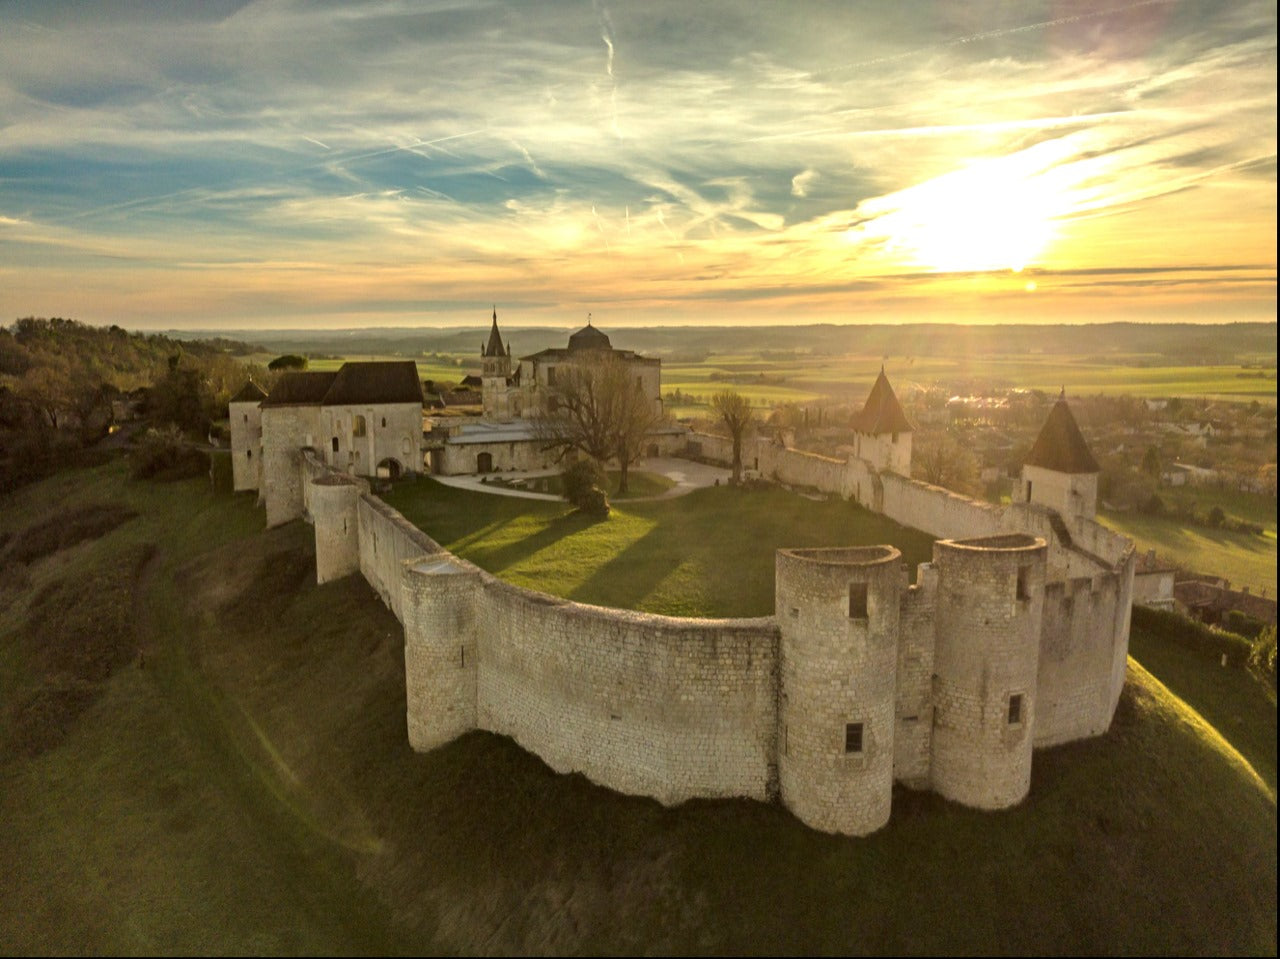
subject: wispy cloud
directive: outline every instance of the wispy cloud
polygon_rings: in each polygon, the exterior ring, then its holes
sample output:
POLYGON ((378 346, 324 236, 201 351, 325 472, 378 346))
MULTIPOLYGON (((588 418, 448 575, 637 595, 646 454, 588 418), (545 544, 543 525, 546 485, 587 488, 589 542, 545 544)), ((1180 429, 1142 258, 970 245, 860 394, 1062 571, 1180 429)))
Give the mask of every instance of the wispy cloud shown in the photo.
MULTIPOLYGON (((525 4, 467 0, 349 5, 294 0, 172 4, 150 11, 89 5, 29 7, 0 38, 0 173, 0 312, 48 313, 73 290, 85 290, 83 319, 140 324, 208 323, 319 311, 336 322, 344 304, 398 303, 528 302, 528 320, 555 322, 583 303, 620 304, 631 320, 682 321, 717 299, 742 320, 800 305, 814 317, 884 317, 937 292, 936 310, 950 311, 960 267, 994 264, 1048 271, 1039 291, 1060 287, 1065 311, 1104 276, 1081 271, 1067 292, 1064 270, 1130 270, 1136 284, 1153 263, 1275 263, 1275 5, 1184 0, 1078 6, 983 4, 931 5, 928 18, 904 3, 751 5, 729 3, 525 4), (239 293, 217 292, 217 272, 233 273, 239 293)), ((1217 284, 1218 294, 1275 314, 1252 280, 1217 284)), ((1106 315, 1147 309, 1108 279, 1106 315)), ((968 282, 1005 294, 998 272, 976 271, 968 282)), ((1192 273, 1167 288, 1195 285, 1192 273)))

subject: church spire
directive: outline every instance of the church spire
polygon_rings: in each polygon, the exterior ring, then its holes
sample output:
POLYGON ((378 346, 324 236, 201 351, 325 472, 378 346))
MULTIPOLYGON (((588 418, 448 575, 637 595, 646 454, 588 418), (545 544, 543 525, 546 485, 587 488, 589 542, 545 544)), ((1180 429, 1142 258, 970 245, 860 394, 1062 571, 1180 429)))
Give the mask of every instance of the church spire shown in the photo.
POLYGON ((493 309, 491 330, 489 336, 488 341, 482 352, 482 356, 487 357, 505 356, 507 351, 504 348, 498 327, 496 311, 496 304, 493 309))

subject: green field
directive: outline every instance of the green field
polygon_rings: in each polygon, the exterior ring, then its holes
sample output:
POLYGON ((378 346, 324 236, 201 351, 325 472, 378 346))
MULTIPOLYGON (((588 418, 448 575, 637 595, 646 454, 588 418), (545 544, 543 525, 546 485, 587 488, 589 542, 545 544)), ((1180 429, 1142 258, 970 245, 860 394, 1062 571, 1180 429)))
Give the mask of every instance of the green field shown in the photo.
MULTIPOLYGON (((1276 947, 1275 705, 1244 670, 1224 671, 1180 647, 1143 647, 1110 732, 1105 737, 1036 753, 1030 798, 1000 814, 964 809, 930 794, 896 790, 891 822, 860 841, 810 831, 779 806, 742 800, 657 804, 557 774, 507 739, 475 732, 428 754, 414 754, 405 743, 403 651, 399 625, 358 575, 317 587, 314 579, 312 530, 299 522, 266 532, 252 496, 214 496, 201 480, 165 486, 128 482, 120 465, 66 474, 6 497, 0 505, 0 952, 7 954, 1274 954, 1276 947), (85 506, 122 505, 139 515, 75 544, 61 534, 85 506), (18 551, 45 541, 47 553, 17 563, 18 551), (112 664, 104 675, 84 671, 95 662, 112 664)), ((577 533, 596 545, 613 579, 653 576, 644 558, 662 537, 682 547, 694 536, 653 531, 708 516, 707 536, 733 536, 734 519, 754 521, 786 507, 822 513, 842 543, 862 522, 847 505, 723 490, 619 510, 620 541, 603 530, 583 530, 540 503, 492 496, 492 511, 481 517, 457 516, 479 505, 422 486, 438 520, 430 531, 513 569, 577 533)), ((725 539, 727 555, 766 553, 794 528, 783 519, 745 539, 725 539)), ((705 571, 748 592, 730 562, 705 571)), ((560 581, 573 590, 609 592, 602 583, 560 581)), ((697 596, 673 605, 714 612, 697 596)), ((630 590, 656 603, 660 588, 630 590)))
POLYGON ((1264 495, 1204 488, 1187 487, 1174 489, 1161 489, 1159 494, 1169 511, 1182 507, 1193 507, 1199 515, 1206 515, 1215 506, 1222 508, 1226 517, 1259 525, 1265 531, 1260 535, 1189 523, 1169 515, 1156 516, 1133 512, 1100 511, 1099 518, 1103 523, 1133 539, 1139 551, 1154 549, 1161 558, 1187 569, 1226 578, 1235 587, 1247 586, 1255 592, 1265 589, 1271 597, 1276 595, 1277 571, 1277 513, 1275 500, 1264 495))

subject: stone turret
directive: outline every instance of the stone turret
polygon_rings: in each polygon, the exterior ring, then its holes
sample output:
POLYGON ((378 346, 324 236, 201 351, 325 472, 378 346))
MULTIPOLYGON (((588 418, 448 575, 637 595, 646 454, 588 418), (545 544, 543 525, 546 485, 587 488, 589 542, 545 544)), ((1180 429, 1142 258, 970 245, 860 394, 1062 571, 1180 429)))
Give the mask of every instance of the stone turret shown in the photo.
POLYGON ((310 483, 309 502, 315 533, 317 583, 322 584, 356 572, 360 569, 357 503, 361 490, 354 479, 337 473, 323 475, 310 483))
POLYGON ((1100 468, 1083 437, 1066 401, 1064 390, 1050 411, 1045 423, 1024 463, 1022 473, 1022 497, 1025 502, 1041 504, 1057 511, 1065 517, 1092 519, 1096 514, 1097 487, 1100 468))
POLYGON ((826 831, 865 836, 886 824, 890 816, 894 768, 894 718, 900 599, 904 578, 899 566, 900 552, 891 546, 780 550, 776 557, 776 608, 780 633, 779 782, 781 802, 811 827, 826 831))
POLYGON ((231 399, 228 405, 234 491, 258 490, 261 482, 262 445, 261 409, 260 404, 268 395, 250 379, 231 399))
POLYGON ((913 428, 887 379, 883 365, 862 410, 854 417, 852 425, 856 435, 856 456, 870 463, 876 470, 886 470, 909 478, 911 470, 911 439, 913 428))
POLYGON ((938 571, 935 632, 934 695, 931 771, 932 788, 946 797, 974 808, 1000 809, 1017 804, 1027 795, 1030 785, 1047 549, 1045 540, 1022 533, 966 540, 946 540, 935 543, 933 565, 938 571))

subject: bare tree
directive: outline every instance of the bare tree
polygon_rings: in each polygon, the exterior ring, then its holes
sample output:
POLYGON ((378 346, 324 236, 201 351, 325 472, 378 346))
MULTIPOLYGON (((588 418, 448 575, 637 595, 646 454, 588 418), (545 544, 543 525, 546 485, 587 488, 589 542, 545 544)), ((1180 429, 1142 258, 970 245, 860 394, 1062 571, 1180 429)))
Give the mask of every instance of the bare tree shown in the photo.
POLYGON ((916 477, 928 483, 964 493, 974 493, 978 487, 978 465, 973 453, 954 436, 948 433, 929 433, 918 435, 913 446, 912 455, 912 470, 916 477))
POLYGON ((627 364, 609 353, 597 353, 558 368, 556 385, 544 410, 534 418, 535 433, 546 449, 558 450, 559 458, 571 450, 579 451, 603 464, 615 459, 619 469, 618 493, 628 492, 628 468, 643 457, 646 435, 662 421, 661 407, 649 398, 627 364))
POLYGON ((748 400, 736 391, 727 390, 715 393, 711 400, 712 409, 729 432, 732 442, 732 476, 731 481, 735 486, 741 482, 742 462, 742 440, 747 429, 753 422, 754 416, 748 400))

